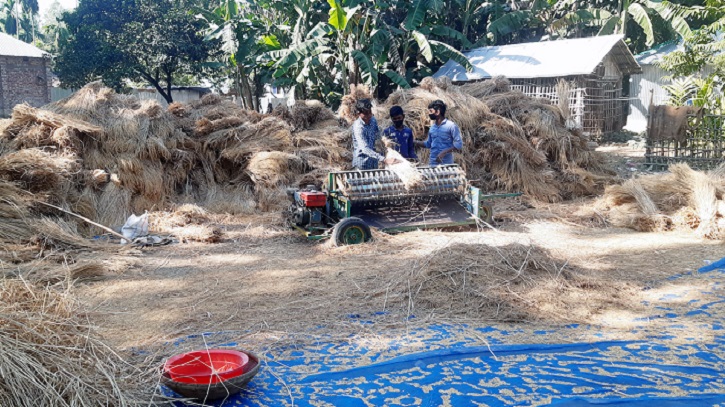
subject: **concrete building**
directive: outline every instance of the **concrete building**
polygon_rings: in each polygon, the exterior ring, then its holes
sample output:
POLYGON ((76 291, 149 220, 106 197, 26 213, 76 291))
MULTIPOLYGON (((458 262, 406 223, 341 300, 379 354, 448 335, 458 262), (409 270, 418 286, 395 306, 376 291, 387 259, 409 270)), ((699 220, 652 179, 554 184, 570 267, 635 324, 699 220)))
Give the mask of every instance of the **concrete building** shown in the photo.
POLYGON ((0 33, 0 117, 6 117, 10 116, 15 105, 25 103, 38 107, 49 103, 51 99, 52 76, 50 69, 50 58, 49 54, 30 44, 24 42, 4 33, 0 33))

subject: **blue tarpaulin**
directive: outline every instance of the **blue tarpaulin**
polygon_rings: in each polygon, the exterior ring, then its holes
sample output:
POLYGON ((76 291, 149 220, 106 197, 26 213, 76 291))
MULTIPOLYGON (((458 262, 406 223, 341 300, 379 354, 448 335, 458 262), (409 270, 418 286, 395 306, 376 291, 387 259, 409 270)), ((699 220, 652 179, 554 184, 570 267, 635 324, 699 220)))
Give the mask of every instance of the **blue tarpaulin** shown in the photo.
MULTIPOLYGON (((545 331, 528 331, 525 327, 509 330, 492 327, 475 327, 460 325, 436 325, 409 331, 379 332, 383 344, 354 340, 343 342, 318 338, 314 345, 266 350, 262 355, 262 369, 244 392, 215 405, 222 406, 463 406, 544 405, 573 406, 612 405, 641 406, 711 406, 725 403, 725 336, 723 332, 725 308, 725 258, 722 265, 686 275, 673 276, 672 281, 698 281, 687 290, 702 290, 703 300, 689 300, 682 306, 668 308, 662 305, 655 307, 659 313, 648 318, 637 318, 632 321, 632 332, 645 332, 641 340, 609 340, 597 333, 598 327, 573 325, 545 331), (598 341, 516 344, 508 340, 523 332, 535 336, 603 338, 598 341), (646 327, 656 320, 662 328, 651 334, 646 327)), ((208 346, 234 346, 236 342, 227 333, 203 334, 203 342, 208 346)), ((680 287, 675 293, 662 295, 662 304, 676 303, 688 293, 680 287)), ((375 316, 352 315, 351 317, 374 328, 375 316)), ((200 335, 184 341, 200 341, 200 335)))

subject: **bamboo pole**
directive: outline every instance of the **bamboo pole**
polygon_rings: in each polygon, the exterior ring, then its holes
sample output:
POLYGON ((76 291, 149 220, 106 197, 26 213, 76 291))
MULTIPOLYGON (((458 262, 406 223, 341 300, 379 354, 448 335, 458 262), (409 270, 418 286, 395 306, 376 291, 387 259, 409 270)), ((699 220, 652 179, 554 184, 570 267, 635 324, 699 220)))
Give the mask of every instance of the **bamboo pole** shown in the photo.
POLYGON ((130 240, 110 228, 92 221, 89 219, 59 207, 42 201, 38 201, 38 203, 48 206, 65 213, 72 216, 76 217, 92 225, 102 229, 121 239, 126 240, 130 240))

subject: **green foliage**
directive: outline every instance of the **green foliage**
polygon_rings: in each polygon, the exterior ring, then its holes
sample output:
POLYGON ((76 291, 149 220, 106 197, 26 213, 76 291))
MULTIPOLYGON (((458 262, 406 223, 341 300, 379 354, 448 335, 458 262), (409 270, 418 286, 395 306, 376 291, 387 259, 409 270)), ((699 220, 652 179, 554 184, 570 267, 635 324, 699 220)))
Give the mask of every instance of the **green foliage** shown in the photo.
POLYGON ((0 31, 16 37, 21 40, 30 43, 35 42, 41 34, 36 31, 37 24, 36 21, 39 9, 37 0, 0 0, 0 31))
POLYGON ((725 9, 722 4, 716 4, 714 8, 708 6, 705 10, 705 14, 712 22, 687 36, 682 49, 673 52, 665 56, 659 64, 662 68, 670 72, 674 79, 672 84, 666 88, 671 96, 669 103, 676 105, 682 105, 685 95, 697 106, 702 107, 715 114, 725 114, 725 58, 722 53, 725 49, 725 40, 722 36, 722 30, 725 23, 725 9))
POLYGON ((149 0, 83 0, 76 9, 63 15, 62 21, 67 26, 68 38, 60 41, 55 69, 64 87, 77 88, 92 80, 101 79, 108 85, 122 90, 127 80, 145 80, 157 89, 168 102, 172 101, 170 90, 176 75, 201 75, 204 71, 204 64, 216 51, 217 45, 204 40, 201 22, 188 13, 189 4, 179 0, 164 2, 149 0))

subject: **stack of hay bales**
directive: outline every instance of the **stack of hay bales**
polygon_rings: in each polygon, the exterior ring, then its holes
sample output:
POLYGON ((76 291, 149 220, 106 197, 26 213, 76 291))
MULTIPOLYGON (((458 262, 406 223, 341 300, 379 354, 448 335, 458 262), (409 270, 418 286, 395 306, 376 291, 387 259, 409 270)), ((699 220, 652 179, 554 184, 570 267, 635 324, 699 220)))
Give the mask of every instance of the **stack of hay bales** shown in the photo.
POLYGON ((671 165, 668 173, 646 175, 628 180, 620 185, 614 185, 607 188, 603 197, 598 203, 598 207, 606 213, 608 221, 614 226, 631 228, 640 231, 657 231, 677 229, 694 230, 698 236, 714 239, 722 239, 725 235, 725 164, 710 172, 695 171, 684 163, 671 165))

